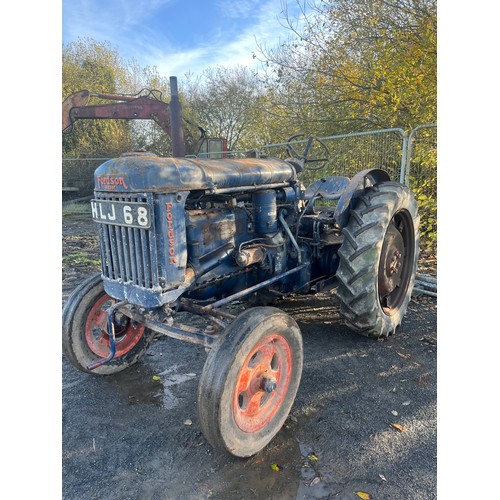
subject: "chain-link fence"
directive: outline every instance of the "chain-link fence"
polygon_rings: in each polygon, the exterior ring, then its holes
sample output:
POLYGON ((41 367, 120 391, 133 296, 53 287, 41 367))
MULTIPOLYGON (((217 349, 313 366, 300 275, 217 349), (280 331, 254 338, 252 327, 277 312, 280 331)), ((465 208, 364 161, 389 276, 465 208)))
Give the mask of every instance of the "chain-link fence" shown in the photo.
POLYGON ((109 158, 62 158, 62 191, 63 201, 78 199, 92 196, 94 186, 93 175, 98 166, 105 162, 109 158))

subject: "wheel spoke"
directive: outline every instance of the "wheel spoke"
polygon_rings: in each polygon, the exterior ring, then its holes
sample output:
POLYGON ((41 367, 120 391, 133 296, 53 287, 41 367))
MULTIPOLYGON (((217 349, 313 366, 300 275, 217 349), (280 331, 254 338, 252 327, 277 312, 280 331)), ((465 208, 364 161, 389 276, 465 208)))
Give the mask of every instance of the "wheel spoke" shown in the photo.
POLYGON ((273 342, 269 342, 261 347, 260 349, 261 357, 260 364, 264 367, 269 370, 271 369, 271 363, 273 359, 275 352, 275 347, 273 342))
POLYGON ((242 368, 239 375, 238 379, 237 390, 238 394, 245 393, 243 392, 251 390, 251 382, 253 379, 253 375, 255 371, 255 368, 249 368, 247 364, 247 366, 242 368))
POLYGON ((259 391, 253 394, 248 403, 247 409, 243 412, 246 418, 250 418, 254 417, 259 414, 261 407, 260 403, 262 398, 265 393, 263 391, 259 391))

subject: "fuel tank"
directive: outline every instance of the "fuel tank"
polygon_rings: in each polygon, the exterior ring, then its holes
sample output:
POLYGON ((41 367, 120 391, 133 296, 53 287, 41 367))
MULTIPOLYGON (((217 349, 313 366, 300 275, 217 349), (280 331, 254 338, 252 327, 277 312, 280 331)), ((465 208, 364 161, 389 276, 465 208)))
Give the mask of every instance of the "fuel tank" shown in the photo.
POLYGON ((124 154, 117 158, 109 160, 97 168, 94 174, 95 186, 95 191, 174 193, 172 192, 199 190, 213 190, 284 183, 297 179, 295 169, 288 162, 277 159, 266 159, 250 158, 228 159, 172 158, 164 158, 148 152, 133 152, 124 154))

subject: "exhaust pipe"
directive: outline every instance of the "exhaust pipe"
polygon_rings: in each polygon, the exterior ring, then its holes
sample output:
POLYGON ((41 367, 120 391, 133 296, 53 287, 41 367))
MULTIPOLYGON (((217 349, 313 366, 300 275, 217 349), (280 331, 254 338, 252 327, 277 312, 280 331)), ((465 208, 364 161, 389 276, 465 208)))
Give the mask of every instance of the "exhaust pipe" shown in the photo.
POLYGON ((172 149, 172 157, 185 157, 185 148, 182 118, 182 113, 177 84, 177 78, 172 76, 170 79, 170 85, 171 99, 169 105, 172 149))

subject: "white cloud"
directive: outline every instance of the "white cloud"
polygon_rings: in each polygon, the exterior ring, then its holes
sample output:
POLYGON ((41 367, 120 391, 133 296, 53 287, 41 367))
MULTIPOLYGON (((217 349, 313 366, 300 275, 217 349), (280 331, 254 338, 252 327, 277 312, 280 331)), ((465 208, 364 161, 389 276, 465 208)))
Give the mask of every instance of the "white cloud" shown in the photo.
POLYGON ((63 0, 63 38, 69 42, 80 37, 90 37, 96 40, 107 40, 117 46, 131 46, 137 42, 141 45, 141 40, 157 42, 163 38, 159 33, 151 34, 146 20, 155 13, 158 9, 175 1, 176 0, 108 0, 104 2, 97 0, 63 0))
POLYGON ((205 32, 197 30, 194 35, 202 41, 189 50, 185 48, 193 38, 189 32, 184 39, 173 39, 168 31, 158 32, 152 30, 147 20, 158 14, 160 7, 169 7, 173 13, 175 8, 183 9, 182 3, 175 0, 112 0, 105 2, 97 0, 63 0, 63 40, 68 41, 87 36, 99 41, 108 40, 124 58, 134 58, 145 66, 156 66, 164 76, 175 75, 181 76, 189 72, 200 74, 206 67, 221 65, 230 67, 238 65, 257 66, 258 62, 251 55, 257 51, 257 45, 266 46, 274 46, 289 36, 290 32, 283 27, 283 7, 292 17, 300 14, 296 0, 237 0, 216 0, 216 7, 222 11, 220 26, 210 25, 210 29, 205 32))
MULTIPOLYGON (((158 51, 149 55, 147 65, 156 65, 161 73, 172 75, 182 75, 188 72, 199 74, 205 69, 211 66, 221 65, 228 67, 240 66, 258 67, 259 63, 252 55, 258 51, 258 45, 272 47, 285 40, 292 34, 283 25, 281 4, 275 0, 269 0, 264 3, 257 3, 250 0, 244 2, 246 9, 251 4, 257 8, 255 22, 238 33, 236 37, 228 40, 221 36, 211 40, 210 44, 197 47, 196 49, 168 54, 158 51)), ((297 11, 290 8, 289 15, 295 15, 297 11)), ((301 19, 299 15, 296 20, 301 24, 301 19)), ((229 0, 221 0, 221 3, 227 3, 229 0)), ((291 5, 296 3, 292 0, 291 5)))
POLYGON ((230 18, 241 18, 246 17, 252 14, 255 10, 259 3, 259 0, 239 0, 236 2, 233 0, 218 0, 216 3, 218 7, 224 16, 230 18))

